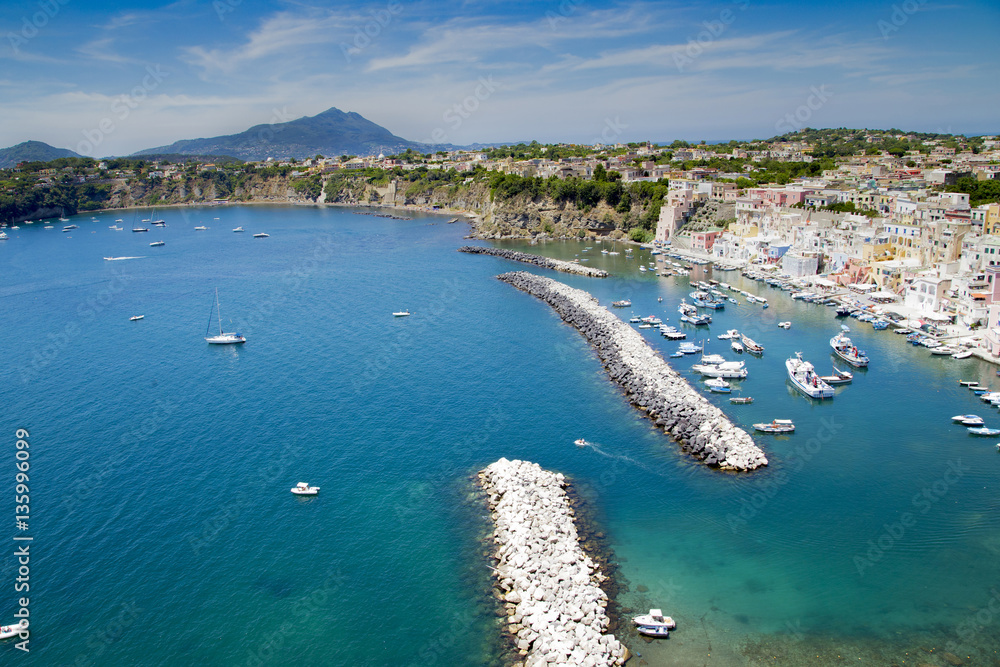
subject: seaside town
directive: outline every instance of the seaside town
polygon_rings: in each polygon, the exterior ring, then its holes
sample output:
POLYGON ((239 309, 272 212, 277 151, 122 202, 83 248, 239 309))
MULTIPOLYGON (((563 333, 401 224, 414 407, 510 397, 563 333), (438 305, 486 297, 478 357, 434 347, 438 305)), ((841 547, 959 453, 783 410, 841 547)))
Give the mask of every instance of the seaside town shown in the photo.
MULTIPOLYGON (((151 159, 110 159, 66 166, 23 163, 4 172, 8 184, 30 174, 37 190, 65 181, 81 184, 80 200, 108 184, 183 182, 194 174, 269 172, 288 176, 300 201, 325 201, 324 182, 336 175, 396 176, 448 172, 452 182, 467 183, 499 173, 524 179, 617 182, 627 187, 646 182, 665 186, 654 228, 631 239, 647 241, 693 258, 752 270, 754 276, 779 281, 798 292, 807 287, 819 298, 870 306, 891 322, 954 339, 989 360, 1000 356, 1000 142, 995 136, 973 137, 905 134, 899 131, 816 131, 807 129, 766 142, 693 145, 679 140, 668 146, 640 143, 608 145, 524 145, 420 154, 409 150, 399 155, 316 157, 302 160, 269 158, 258 162, 151 159), (787 165, 788 171, 775 171, 775 165, 787 165)), ((399 202, 393 180, 382 197, 369 203, 399 202)), ((614 227, 587 229, 589 236, 617 238, 614 227)))

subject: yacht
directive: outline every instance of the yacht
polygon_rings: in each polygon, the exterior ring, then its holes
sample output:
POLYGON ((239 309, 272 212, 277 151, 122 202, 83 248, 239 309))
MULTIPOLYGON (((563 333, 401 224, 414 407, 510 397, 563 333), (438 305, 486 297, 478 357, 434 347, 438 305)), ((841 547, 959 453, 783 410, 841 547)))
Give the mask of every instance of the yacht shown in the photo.
MULTIPOLYGON (((221 310, 219 306, 218 291, 216 288, 216 295, 215 306, 218 316, 219 333, 216 335, 205 335, 205 340, 210 344, 238 344, 246 342, 246 338, 239 333, 223 332, 221 320, 221 310)), ((211 323, 209 320, 209 327, 211 327, 211 323)), ((206 334, 210 333, 207 329, 206 334)))
POLYGON ((717 378, 740 379, 745 379, 748 374, 743 361, 730 361, 717 364, 696 364, 691 367, 693 371, 697 372, 704 376, 717 378))
POLYGON ((811 363, 803 360, 799 352, 785 361, 789 378, 794 386, 802 393, 811 398, 817 399, 832 398, 834 394, 834 388, 819 377, 811 363))

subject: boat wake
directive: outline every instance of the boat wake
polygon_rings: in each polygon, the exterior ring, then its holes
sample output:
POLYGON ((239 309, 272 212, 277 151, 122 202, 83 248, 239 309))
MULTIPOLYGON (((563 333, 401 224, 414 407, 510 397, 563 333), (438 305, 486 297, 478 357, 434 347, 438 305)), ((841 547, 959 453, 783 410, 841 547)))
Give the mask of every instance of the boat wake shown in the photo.
POLYGON ((613 453, 605 451, 596 443, 585 441, 583 445, 577 445, 586 448, 590 448, 595 452, 600 455, 613 460, 622 461, 633 465, 641 469, 646 472, 656 476, 665 477, 665 474, 644 463, 638 461, 627 455, 613 453))

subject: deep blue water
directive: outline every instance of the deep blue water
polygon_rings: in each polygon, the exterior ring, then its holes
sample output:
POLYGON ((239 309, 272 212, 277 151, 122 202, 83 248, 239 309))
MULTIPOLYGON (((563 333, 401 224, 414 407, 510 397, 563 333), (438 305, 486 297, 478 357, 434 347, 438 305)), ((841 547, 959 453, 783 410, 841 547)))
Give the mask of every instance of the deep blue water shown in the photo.
MULTIPOLYGON (((668 608, 681 625, 668 642, 625 640, 651 664, 687 664, 712 652, 712 664, 748 664, 747 642, 780 643, 790 666, 815 649, 908 661, 907 650, 959 641, 962 625, 990 603, 990 587, 998 584, 997 441, 967 436, 949 417, 975 411, 996 427, 1000 418, 956 382, 968 378, 1000 385, 990 365, 937 357, 851 319, 852 334, 873 363, 822 405, 795 393, 786 382, 783 360, 798 350, 824 373, 833 365, 827 341, 839 328, 830 308, 802 303, 731 272, 715 276, 770 298, 771 308, 730 304, 704 333, 710 350, 733 356, 716 334, 740 327, 767 347, 740 388, 756 402, 742 407, 712 396, 738 424, 794 418, 794 436, 758 438, 772 463, 753 475, 720 474, 693 462, 627 404, 580 335, 562 323, 548 306, 494 279, 499 272, 526 268, 494 258, 456 253, 468 228, 430 215, 403 222, 326 208, 253 206, 158 211, 169 226, 143 234, 108 230, 116 215, 77 215, 72 233, 25 224, 0 246, 0 346, 6 359, 0 378, 7 471, 0 476, 12 538, 15 429, 31 431, 31 661, 40 664, 254 664, 298 661, 316 665, 487 664, 498 654, 484 558, 485 508, 474 498, 470 475, 501 456, 529 459, 570 475, 595 512, 622 567, 625 606, 668 608), (248 336, 243 347, 209 347, 202 339, 218 287, 224 323, 248 336), (287 490, 300 480, 323 487, 317 498, 297 499, 287 490), (579 436, 597 446, 574 447, 579 436)), ((530 248, 553 257, 583 257, 616 273, 606 281, 549 274, 608 301, 630 297, 635 313, 677 318, 676 303, 691 290, 686 280, 637 272, 650 255, 607 257, 572 241, 530 248)), ((15 562, 10 545, 0 566, 0 622, 13 621, 15 562)), ((964 642, 965 651, 992 650, 1000 619, 991 620, 964 642)), ((668 353, 676 346, 647 330, 649 342, 668 353)), ((4 660, 23 656, 7 641, 4 660)))

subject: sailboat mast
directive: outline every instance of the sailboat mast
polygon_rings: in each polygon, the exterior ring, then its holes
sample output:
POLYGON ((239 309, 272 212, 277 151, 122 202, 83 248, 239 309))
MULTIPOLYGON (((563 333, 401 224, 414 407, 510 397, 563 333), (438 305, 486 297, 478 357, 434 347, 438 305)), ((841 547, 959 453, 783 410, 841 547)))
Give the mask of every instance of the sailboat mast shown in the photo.
POLYGON ((216 308, 218 313, 219 325, 219 332, 221 336, 223 332, 221 321, 221 309, 219 305, 218 293, 218 289, 216 287, 216 308))

